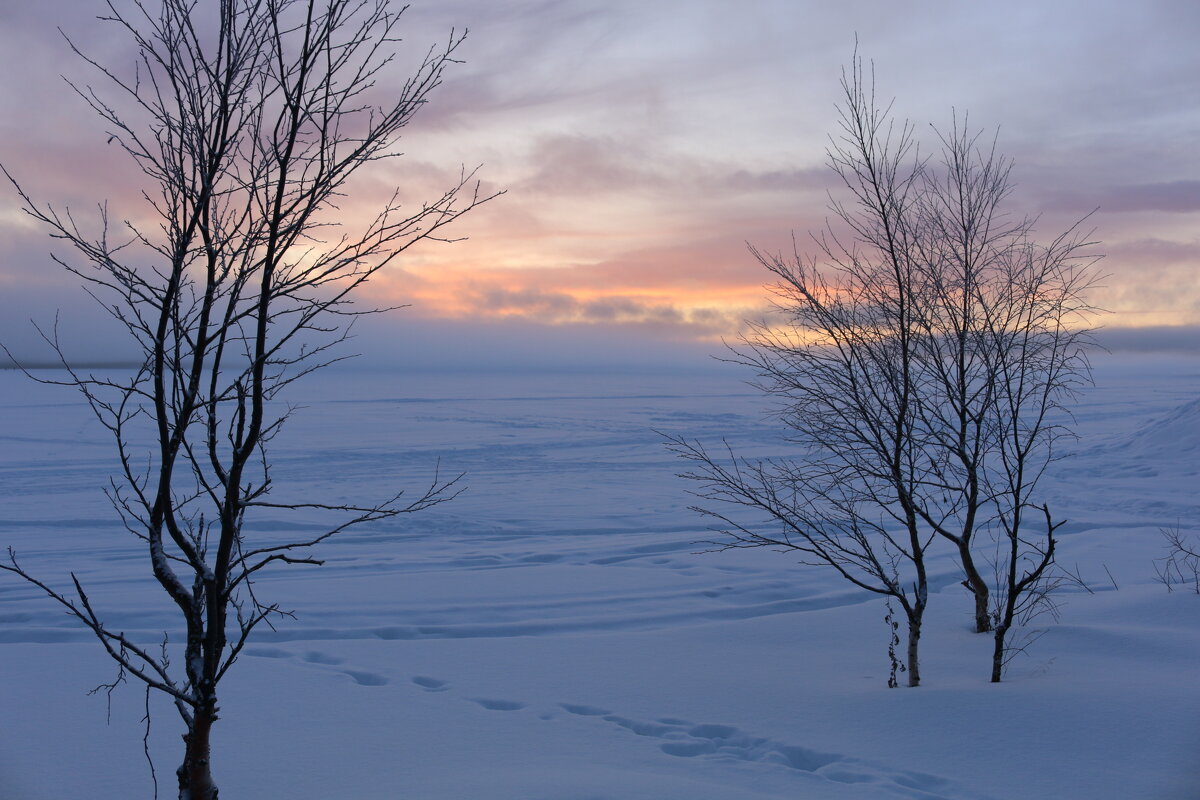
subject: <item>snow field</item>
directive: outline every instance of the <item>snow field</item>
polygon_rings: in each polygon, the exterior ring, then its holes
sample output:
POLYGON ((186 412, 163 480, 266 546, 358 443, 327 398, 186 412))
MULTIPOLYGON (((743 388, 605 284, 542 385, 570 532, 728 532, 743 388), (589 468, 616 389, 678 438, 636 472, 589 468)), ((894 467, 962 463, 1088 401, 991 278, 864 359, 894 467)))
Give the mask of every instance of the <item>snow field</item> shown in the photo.
MULTIPOLYGON (((750 455, 786 453, 761 399, 728 369, 705 374, 457 376, 330 371, 297 388, 300 410, 276 448, 278 495, 367 500, 427 481, 438 459, 444 473, 468 472, 466 494, 429 512, 349 532, 320 550, 325 566, 280 568, 263 576, 258 591, 297 613, 256 637, 223 684, 223 714, 214 731, 215 774, 224 796, 543 800, 739 800, 743 798, 1087 798, 1184 800, 1200 796, 1200 685, 1200 597, 1156 584, 1152 560, 1162 554, 1158 528, 1176 524, 1196 535, 1200 427, 1200 362, 1183 358, 1124 360, 1109 356, 1076 411, 1080 440, 1048 484, 1050 503, 1066 518, 1059 558, 1089 583, 1064 593, 1061 620, 1012 665, 1006 684, 987 684, 991 639, 970 633, 969 599, 947 548, 937 547, 923 641, 923 688, 888 690, 884 603, 831 574, 765 550, 702 554, 703 525, 653 430, 682 433, 750 455)), ((107 440, 72 396, 0 372, 0 546, 12 545, 27 567, 62 587, 73 569, 113 624, 149 643, 176 626, 131 537, 123 533, 100 492, 111 464, 107 440)), ((3 575, 0 595, 0 798, 150 797, 139 686, 118 687, 106 725, 106 698, 85 693, 116 674, 89 635, 36 592, 3 575)), ((162 797, 171 796, 180 730, 172 709, 156 698, 150 738, 162 797)), ((274 516, 254 522, 257 537, 291 536, 305 521, 274 516)))

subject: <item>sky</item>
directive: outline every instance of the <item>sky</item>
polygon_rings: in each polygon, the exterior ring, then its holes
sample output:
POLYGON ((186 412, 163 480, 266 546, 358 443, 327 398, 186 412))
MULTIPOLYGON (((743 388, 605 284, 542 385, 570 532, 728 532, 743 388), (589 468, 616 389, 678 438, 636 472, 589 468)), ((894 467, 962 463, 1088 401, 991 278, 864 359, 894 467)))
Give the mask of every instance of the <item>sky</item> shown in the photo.
MULTIPOLYGON (((1200 334, 1200 8, 1189 0, 1126 2, 893 3, 850 0, 836 4, 779 0, 416 0, 407 12, 405 52, 420 53, 455 29, 470 30, 455 66, 400 142, 405 157, 372 168, 363 183, 429 193, 475 166, 487 187, 507 193, 460 220, 452 233, 467 241, 421 246, 366 286, 367 301, 410 305, 393 319, 365 326, 363 349, 383 353, 442 347, 454 356, 481 346, 531 360, 649 352, 673 342, 693 352, 713 351, 766 308, 768 275, 746 249, 784 250, 824 225, 836 179, 825 165, 825 149, 835 126, 841 71, 857 51, 874 64, 877 92, 927 140, 960 113, 981 130, 998 132, 999 149, 1015 160, 1012 212, 1039 216, 1038 231, 1047 239, 1089 214, 1105 279, 1093 296, 1114 344, 1140 349, 1198 349, 1200 334)), ((137 177, 60 76, 99 84, 66 46, 58 27, 88 51, 119 64, 130 60, 124 40, 93 18, 103 9, 97 0, 0 1, 0 160, 39 199, 90 211, 101 200, 130 202, 137 177)), ((34 346, 29 320, 59 325, 89 359, 121 350, 118 333, 105 329, 74 280, 47 257, 63 249, 23 217, 12 191, 0 192, 0 341, 21 353, 34 346)))

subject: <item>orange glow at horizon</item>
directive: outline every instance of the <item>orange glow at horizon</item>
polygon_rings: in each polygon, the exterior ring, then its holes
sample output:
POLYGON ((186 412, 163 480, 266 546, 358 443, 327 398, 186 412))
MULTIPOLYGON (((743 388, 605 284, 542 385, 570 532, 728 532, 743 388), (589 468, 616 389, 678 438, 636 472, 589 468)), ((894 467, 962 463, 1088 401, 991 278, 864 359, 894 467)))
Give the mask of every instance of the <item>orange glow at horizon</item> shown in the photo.
MULTIPOLYGON (((606 261, 557 267, 484 265, 454 258, 456 245, 417 264, 382 271, 366 287, 372 301, 387 305, 406 304, 421 318, 481 321, 519 319, 542 324, 656 324, 675 328, 677 336, 702 342, 740 335, 748 322, 764 319, 772 307, 771 276, 745 253, 735 265, 736 255, 704 263, 683 251, 618 255, 606 261), (647 264, 660 256, 662 266, 647 264)), ((1158 281, 1144 284, 1126 279, 1098 289, 1092 298, 1103 311, 1092 322, 1105 328, 1166 327, 1197 324, 1200 320, 1197 310, 1164 305, 1149 309, 1147 300, 1161 290, 1158 281)), ((506 263, 519 262, 514 254, 506 263)))
POLYGON ((599 286, 586 268, 534 269, 475 268, 458 264, 448 267, 379 274, 371 283, 372 300, 385 304, 407 303, 421 317, 478 320, 519 318, 546 324, 599 323, 617 324, 650 322, 680 327, 684 337, 706 340, 736 333, 744 319, 760 315, 766 301, 762 285, 729 283, 721 285, 655 285, 651 274, 644 283, 624 282, 599 286))
MULTIPOLYGON (((653 4, 595 4, 594 13, 578 13, 572 4, 450 4, 418 0, 404 35, 418 52, 456 25, 473 24, 463 57, 395 146, 404 156, 374 161, 349 179, 329 214, 351 237, 395 195, 412 210, 473 174, 484 194, 507 191, 440 231, 454 243, 421 242, 371 278, 356 297, 364 307, 406 305, 417 319, 471 321, 521 320, 546 325, 625 326, 655 336, 708 340, 736 335, 771 309, 773 277, 747 252, 746 241, 768 253, 819 253, 808 232, 820 234, 845 188, 825 163, 829 134, 837 135, 838 74, 853 50, 851 37, 810 37, 810 13, 752 15, 747 9, 683 3, 666 15, 653 4)), ((1098 271, 1111 275, 1088 299, 1108 312, 1095 321, 1108 328, 1200 325, 1200 150, 1195 148, 1196 112, 1178 100, 1194 88, 1197 54, 1186 26, 1159 24, 1142 6, 1114 7, 1084 20, 1051 5, 1017 19, 989 6, 964 4, 929 13, 829 5, 827 30, 860 30, 854 21, 868 12, 873 32, 863 54, 878 59, 881 97, 895 97, 897 118, 911 117, 925 143, 928 123, 944 125, 954 108, 967 109, 985 132, 1001 125, 997 148, 1014 159, 1010 214, 1036 216, 1042 241, 1085 217, 1106 256, 1098 271), (1112 35, 1141 27, 1155 35, 1153 64, 1139 48, 1113 50, 1112 35), (915 51, 907 43, 944 25, 948 30, 996 33, 939 38, 936 50, 915 51), (1102 81, 1105 102, 1090 102, 1102 81), (1043 12, 1062 24, 1042 25, 1043 12), (1016 54, 1012 36, 1028 47, 1016 54)), ((147 177, 119 152, 84 104, 73 104, 58 75, 85 83, 91 72, 63 49, 59 25, 87 46, 97 34, 92 18, 19 3, 0 33, 7 40, 7 133, 0 141, 0 160, 39 195, 93 227, 97 200, 109 199, 116 233, 125 219, 154 232, 141 197, 147 177)), ((12 194, 0 199, 0 279, 9 320, 47 319, 81 292, 47 255, 71 256, 22 214, 12 194)), ((343 232, 333 226, 320 234, 334 241, 343 232)))

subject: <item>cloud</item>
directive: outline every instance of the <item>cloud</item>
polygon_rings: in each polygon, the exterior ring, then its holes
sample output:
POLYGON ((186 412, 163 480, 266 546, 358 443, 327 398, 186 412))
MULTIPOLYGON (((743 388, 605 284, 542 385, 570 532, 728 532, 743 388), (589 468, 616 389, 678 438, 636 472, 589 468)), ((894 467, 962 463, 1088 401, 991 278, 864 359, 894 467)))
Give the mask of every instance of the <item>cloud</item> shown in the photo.
POLYGON ((1144 212, 1159 212, 1171 214, 1184 214, 1200 212, 1200 180, 1179 180, 1149 183, 1100 186, 1091 184, 1091 178, 1059 174, 1059 178, 1063 184, 1073 185, 1073 189, 1049 188, 1042 193, 1040 201, 1042 207, 1080 216, 1096 211, 1108 220, 1111 215, 1144 212))
POLYGON ((619 141, 614 138, 577 135, 557 135, 543 138, 535 143, 526 159, 534 172, 513 188, 516 193, 531 192, 549 195, 593 195, 597 192, 633 192, 650 185, 660 185, 670 179, 654 166, 644 146, 637 142, 619 141))
POLYGON ((511 187, 516 194, 527 191, 553 195, 594 195, 601 192, 622 196, 649 189, 662 194, 696 201, 709 195, 718 195, 728 202, 745 196, 763 193, 784 194, 825 193, 836 185, 837 179, 825 165, 804 167, 788 166, 758 171, 718 157, 700 158, 653 147, 644 141, 592 135, 574 134, 543 137, 535 142, 525 159, 534 171, 524 181, 511 187))
POLYGON ((1184 266, 1190 268, 1200 266, 1200 231, 1196 231, 1197 238, 1186 241, 1180 241, 1151 237, 1140 238, 1118 242, 1106 247, 1108 260, 1141 267, 1147 264, 1155 264, 1165 266, 1184 266))
POLYGON ((562 292, 549 292, 532 288, 512 290, 496 287, 492 287, 476 291, 474 311, 497 316, 517 316, 548 321, 554 321, 578 315, 581 304, 573 296, 562 292))
MULTIPOLYGON (((766 275, 743 250, 747 240, 768 251, 790 250, 792 230, 807 251, 805 232, 820 229, 836 179, 822 164, 828 134, 836 134, 837 81, 859 31, 860 52, 876 63, 878 92, 929 141, 925 122, 948 120, 952 108, 970 109, 972 123, 1000 127, 999 148, 1017 161, 1013 213, 1045 213, 1039 228, 1052 234, 1099 205, 1097 238, 1106 241, 1108 288, 1099 299, 1127 323, 1200 319, 1195 211, 1200 211, 1200 154, 1194 139, 1200 120, 1200 51, 1193 44, 1197 8, 1181 0, 1049 4, 1027 0, 1004 6, 939 2, 917 10, 860 0, 799 10, 792 0, 666 0, 650 4, 635 0, 414 0, 404 22, 399 71, 456 27, 472 29, 454 66, 400 143, 406 158, 372 164, 356 178, 339 211, 349 229, 396 185, 415 203, 441 189, 461 165, 484 164, 481 177, 510 194, 459 221, 448 233, 472 238, 449 247, 423 244, 369 284, 364 302, 414 302, 414 319, 545 319, 558 325, 617 326, 701 336, 736 327, 742 313, 763 303, 766 275)), ((0 74, 7 75, 0 98, 0 158, 40 196, 90 216, 98 199, 113 198, 114 215, 136 214, 139 176, 57 75, 87 76, 54 29, 60 25, 108 63, 129 67, 133 57, 118 30, 59 4, 9 3, 0 13, 0 74)), ((66 281, 45 258, 48 243, 14 222, 12 195, 0 200, 0 282, 4 317, 19 318, 55 306, 49 292, 66 281)))
POLYGON ((754 172, 743 169, 736 169, 726 175, 723 180, 728 188, 743 191, 781 191, 788 192, 820 190, 825 192, 837 184, 837 179, 827 167, 818 167, 778 169, 759 172, 754 172))
POLYGON ((493 287, 480 290, 465 298, 465 305, 458 317, 466 319, 523 319, 543 325, 566 325, 639 326, 653 328, 673 338, 706 339, 729 335, 741 328, 742 320, 739 310, 707 306, 685 306, 661 299, 622 295, 607 295, 585 300, 566 291, 547 291, 534 288, 511 290, 493 287))
POLYGON ((1101 199, 1100 207, 1105 210, 1121 212, 1134 211, 1154 211, 1184 213, 1200 211, 1200 180, 1178 180, 1169 182, 1116 187, 1108 191, 1106 198, 1101 199))

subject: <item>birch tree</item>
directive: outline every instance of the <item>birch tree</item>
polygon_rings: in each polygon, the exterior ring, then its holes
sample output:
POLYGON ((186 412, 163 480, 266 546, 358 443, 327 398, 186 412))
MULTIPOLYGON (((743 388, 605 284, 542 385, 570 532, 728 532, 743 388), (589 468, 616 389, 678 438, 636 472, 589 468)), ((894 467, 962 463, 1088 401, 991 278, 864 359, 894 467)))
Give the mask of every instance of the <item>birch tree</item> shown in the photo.
POLYGON ((729 358, 754 369, 760 389, 776 399, 785 437, 798 451, 790 458, 751 462, 677 437, 668 444, 694 466, 682 476, 700 483, 701 512, 718 520, 724 547, 769 547, 802 554, 806 562, 831 567, 853 584, 897 602, 908 620, 907 664, 909 685, 919 684, 918 650, 928 593, 927 553, 935 539, 952 543, 972 598, 974 627, 995 636, 994 680, 1006 649, 1005 637, 1053 563, 1057 522, 1038 494, 1039 483, 1058 452, 1055 445, 1069 433, 1069 401, 1089 377, 1090 319, 1094 310, 1085 297, 1095 278, 1093 244, 1077 224, 1043 245, 1036 240, 1035 219, 1010 215, 1011 162, 961 118, 937 136, 936 156, 921 155, 912 124, 894 119, 875 99, 873 77, 857 58, 842 80, 841 129, 832 137, 827 159, 843 190, 831 202, 835 223, 812 239, 816 255, 750 252, 773 275, 774 316, 753 325, 729 358), (746 522, 746 510, 759 512, 757 523, 746 522), (717 509, 741 506, 736 515, 717 509))
POLYGON ((179 626, 158 645, 134 640, 108 624, 79 579, 63 589, 36 577, 11 551, 2 569, 36 585, 92 632, 121 672, 170 699, 184 724, 184 754, 177 772, 180 799, 212 800, 218 796, 210 754, 221 683, 256 629, 284 612, 253 589, 256 577, 271 567, 320 564, 312 548, 352 526, 425 509, 455 496, 457 479, 436 474, 422 490, 357 504, 293 498, 272 482, 271 445, 291 413, 284 401, 289 384, 345 356, 337 349, 359 309, 352 300, 363 284, 419 241, 444 240, 444 227, 488 198, 465 170, 434 198, 409 205, 398 191, 365 220, 342 219, 338 207, 356 171, 394 159, 398 137, 441 81, 465 35, 455 32, 423 54, 413 72, 398 76, 395 59, 402 14, 385 0, 162 0, 161 4, 110 1, 102 20, 121 29, 136 47, 136 62, 127 69, 76 52, 100 75, 101 87, 71 86, 101 119, 110 144, 119 146, 141 172, 145 206, 115 222, 105 204, 93 229, 72 212, 37 200, 9 174, 28 214, 74 250, 74 257, 56 256, 126 330, 138 348, 140 364, 130 377, 77 371, 49 331, 69 378, 61 382, 80 391, 115 443, 117 467, 109 495, 126 528, 144 544, 147 568, 178 615, 179 626), (324 515, 329 527, 294 538, 254 538, 251 522, 257 515, 291 511, 324 515))

